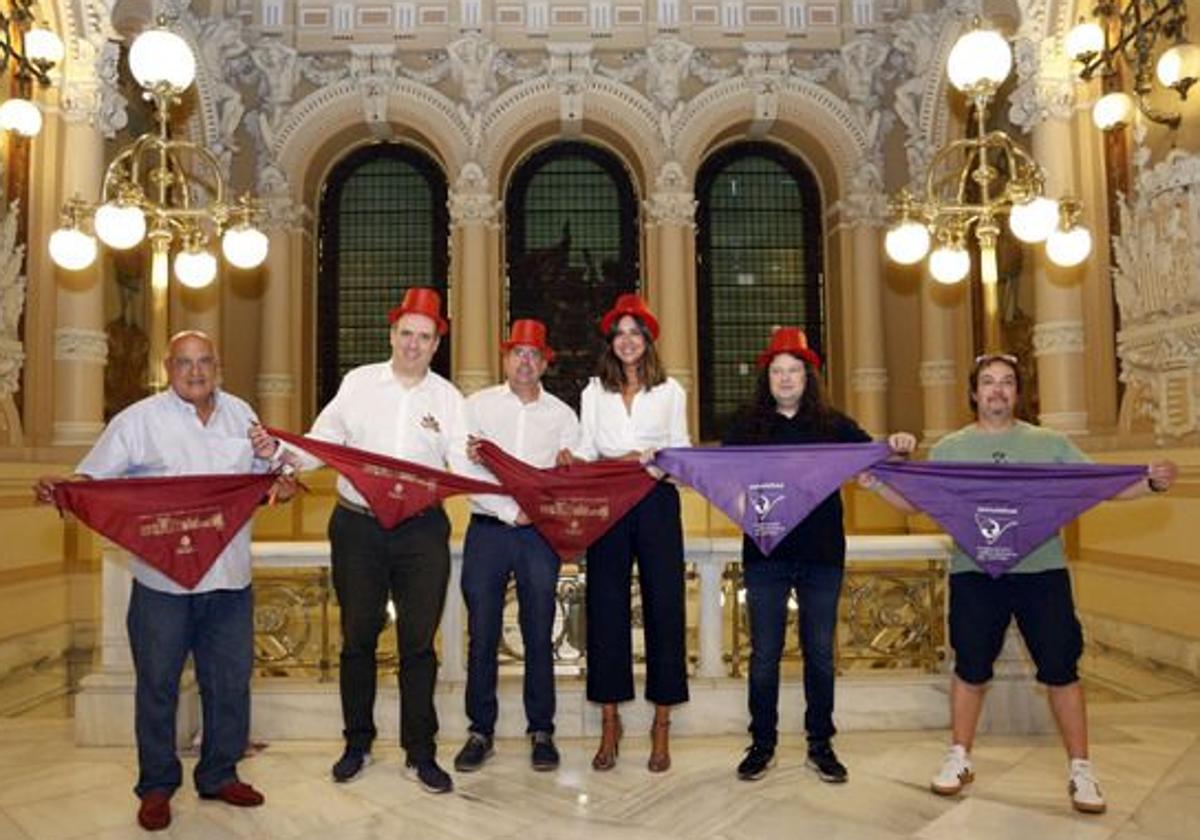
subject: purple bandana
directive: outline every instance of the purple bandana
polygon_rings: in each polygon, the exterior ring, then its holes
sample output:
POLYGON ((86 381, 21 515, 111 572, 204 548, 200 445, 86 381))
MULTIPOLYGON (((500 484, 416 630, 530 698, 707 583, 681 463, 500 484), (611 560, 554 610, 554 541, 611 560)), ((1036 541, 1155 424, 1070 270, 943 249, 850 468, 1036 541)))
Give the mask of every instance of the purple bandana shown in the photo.
POLYGON ((920 463, 878 464, 870 471, 941 525, 981 569, 996 578, 1013 568, 1028 554, 1055 535, 1064 524, 1146 476, 1146 466, 1082 464, 1040 464, 1018 465, 981 463, 920 463))
POLYGON ((852 476, 887 457, 890 451, 886 443, 840 444, 729 446, 717 448, 671 448, 660 450, 654 460, 657 466, 694 489, 729 516, 757 545, 767 556, 802 520, 852 476))

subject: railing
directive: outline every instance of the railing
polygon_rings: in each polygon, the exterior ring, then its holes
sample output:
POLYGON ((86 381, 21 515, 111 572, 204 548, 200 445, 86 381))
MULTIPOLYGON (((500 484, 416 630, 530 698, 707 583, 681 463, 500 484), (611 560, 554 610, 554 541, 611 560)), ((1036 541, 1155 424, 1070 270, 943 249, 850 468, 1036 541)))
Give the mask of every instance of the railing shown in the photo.
MULTIPOLYGON (((941 535, 848 536, 848 563, 839 615, 837 656, 840 671, 915 669, 930 672, 940 670, 945 650, 945 570, 951 542, 941 535)), ((330 584, 328 543, 322 542, 256 542, 253 547, 256 608, 255 613, 257 665, 260 675, 282 677, 314 674, 321 680, 333 679, 339 642, 336 601, 330 584)), ((739 676, 749 648, 741 568, 741 539, 688 538, 686 542, 689 657, 697 677, 739 676)), ((566 563, 560 576, 554 637, 557 672, 579 675, 586 669, 585 569, 566 563)), ((441 628, 441 677, 452 681, 465 679, 465 619, 460 589, 461 545, 452 549, 451 576, 441 628)), ((502 669, 519 670, 522 650, 511 587, 500 651, 502 669)), ((396 669, 394 633, 389 628, 380 636, 380 669, 396 669)), ((638 588, 634 585, 634 652, 639 657, 642 641, 638 588)), ((800 659, 797 643, 785 649, 784 668, 795 668, 800 659)))

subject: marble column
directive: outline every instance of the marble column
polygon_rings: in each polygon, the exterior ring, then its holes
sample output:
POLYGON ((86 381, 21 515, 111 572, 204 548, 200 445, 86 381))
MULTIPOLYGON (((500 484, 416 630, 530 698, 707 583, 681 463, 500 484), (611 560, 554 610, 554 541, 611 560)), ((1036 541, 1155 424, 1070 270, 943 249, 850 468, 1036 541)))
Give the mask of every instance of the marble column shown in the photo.
POLYGON ((959 407, 966 394, 958 382, 954 357, 954 309, 962 293, 960 289, 943 286, 932 279, 926 270, 922 277, 921 300, 921 359, 919 379, 923 397, 923 444, 932 444, 958 426, 959 407))
MULTIPOLYGON (((94 441, 103 428, 104 394, 104 371, 107 358, 107 339, 104 327, 104 254, 102 249, 95 263, 77 273, 55 268, 58 282, 54 339, 54 395, 53 445, 86 446, 94 441)), ((104 171, 104 141, 100 130, 88 120, 88 114, 66 111, 64 115, 62 170, 63 198, 79 195, 86 201, 96 201, 99 197, 104 171)))
MULTIPOLYGON (((1089 428, 1086 395, 1086 370, 1082 291, 1083 268, 1064 269, 1053 265, 1046 256, 1044 247, 1035 251, 1034 288, 1036 322, 1033 332, 1033 343, 1038 375, 1039 420, 1042 425, 1075 434, 1085 434, 1089 428)), ((1049 196, 1060 199, 1079 195, 1078 181, 1076 176, 1071 123, 1065 119, 1050 117, 1037 124, 1033 130, 1033 152, 1046 174, 1046 191, 1049 196)))
POLYGON ((256 385, 259 415, 264 424, 296 429, 299 422, 296 389, 296 372, 292 366, 293 312, 293 284, 295 275, 300 269, 293 252, 296 244, 303 242, 303 231, 300 226, 300 211, 287 198, 268 201, 268 224, 269 249, 265 267, 266 273, 261 310, 260 362, 256 385))
POLYGON ((455 361, 454 380, 465 395, 494 384, 498 376, 498 335, 495 329, 499 304, 492 292, 491 239, 496 235, 499 204, 491 195, 482 174, 474 164, 467 164, 448 200, 452 230, 451 277, 455 278, 451 289, 452 313, 452 331, 455 361))
POLYGON ((853 253, 851 284, 853 289, 853 308, 850 314, 853 322, 853 343, 851 383, 854 416, 862 428, 876 438, 885 437, 888 431, 887 412, 888 373, 885 363, 885 346, 882 310, 881 251, 882 242, 879 227, 871 216, 863 214, 851 221, 853 253))
POLYGON ((695 199, 677 164, 669 163, 656 180, 656 190, 645 203, 647 219, 647 232, 657 238, 653 250, 653 307, 662 327, 657 348, 667 374, 677 380, 691 396, 694 392, 695 366, 692 352, 695 317, 693 302, 694 264, 689 259, 689 242, 694 234, 695 199))

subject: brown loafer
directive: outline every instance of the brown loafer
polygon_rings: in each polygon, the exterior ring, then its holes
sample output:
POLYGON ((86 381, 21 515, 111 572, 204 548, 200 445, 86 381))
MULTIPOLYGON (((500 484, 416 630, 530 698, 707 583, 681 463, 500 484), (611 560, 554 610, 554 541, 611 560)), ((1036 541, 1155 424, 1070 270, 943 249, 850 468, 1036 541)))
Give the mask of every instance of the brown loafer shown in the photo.
POLYGON ((155 790, 142 795, 137 817, 138 824, 146 831, 159 831, 167 828, 171 821, 170 799, 173 792, 155 790))
POLYGON ((262 805, 265 800, 264 796, 250 785, 240 781, 233 781, 227 783, 214 792, 198 794, 201 799, 212 800, 218 800, 237 807, 254 807, 262 805))

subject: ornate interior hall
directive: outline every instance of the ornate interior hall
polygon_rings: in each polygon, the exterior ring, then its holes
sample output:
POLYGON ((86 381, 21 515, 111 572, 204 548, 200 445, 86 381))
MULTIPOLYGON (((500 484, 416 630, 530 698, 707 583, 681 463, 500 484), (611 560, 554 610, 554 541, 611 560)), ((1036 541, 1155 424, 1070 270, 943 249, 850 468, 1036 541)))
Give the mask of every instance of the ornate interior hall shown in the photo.
MULTIPOLYGON (((575 408, 602 343, 595 325, 617 295, 637 290, 659 317, 663 368, 686 390, 692 441, 715 444, 753 388, 755 359, 776 326, 804 328, 833 401, 874 437, 908 429, 924 450, 971 419, 967 379, 977 353, 999 347, 1020 357, 1023 418, 1066 434, 1097 463, 1142 464, 1170 457, 1181 469, 1171 493, 1095 508, 1065 529, 1075 600, 1087 639, 1097 762, 1111 807, 1099 820, 1068 813, 1058 744, 1016 635, 1006 644, 979 749, 980 780, 968 796, 940 801, 925 790, 947 736, 946 541, 929 518, 902 515, 853 483, 843 488, 850 561, 837 624, 838 728, 852 782, 831 792, 802 769, 801 661, 794 637, 785 651, 781 765, 757 786, 738 784, 732 770, 745 743, 748 634, 737 527, 693 491, 682 492, 687 572, 687 647, 693 699, 675 715, 675 769, 651 781, 634 736, 615 774, 592 774, 585 759, 600 713, 584 699, 584 569, 563 564, 554 637, 564 769, 535 777, 521 761, 520 640, 511 603, 502 648, 499 760, 435 803, 398 779, 393 640, 380 657, 383 758, 360 783, 334 788, 327 775, 338 732, 338 612, 330 581, 327 521, 337 499, 332 472, 315 471, 296 501, 254 515, 255 662, 252 733, 269 746, 245 765, 269 803, 245 820, 180 793, 173 836, 760 838, 820 832, 831 837, 1062 837, 1170 840, 1200 836, 1200 553, 1200 96, 1187 90, 1200 72, 1200 0, 951 0, 0 0, 0 540, 0 838, 122 837, 133 834, 133 679, 124 621, 131 579, 123 551, 31 496, 38 476, 70 473, 116 412, 159 388, 164 337, 184 328, 207 331, 219 345, 222 388, 248 401, 266 424, 303 433, 349 369, 389 354, 387 313, 413 285, 439 289, 451 328, 432 365, 468 395, 502 380, 500 344, 513 318, 541 318, 558 356, 545 385, 575 408), (1007 44, 1012 63, 986 88, 959 89, 953 48, 978 22, 1007 44), (164 26, 187 47, 140 65, 130 57, 136 37, 164 26), (145 82, 146 70, 173 73, 192 56, 195 78, 173 90, 145 82), (977 147, 983 138, 1009 152, 953 164, 943 152, 977 147), (1042 246, 1012 217, 1049 206, 1042 246), (1084 50, 1072 29, 1107 9, 1099 39, 1084 50)), ((464 736, 465 614, 458 588, 467 502, 451 499, 453 567, 438 643, 442 753, 449 758, 464 736)), ((185 676, 178 726, 181 747, 191 745, 199 727, 196 681, 185 676)), ((628 729, 645 739, 650 711, 634 703, 628 729)))

